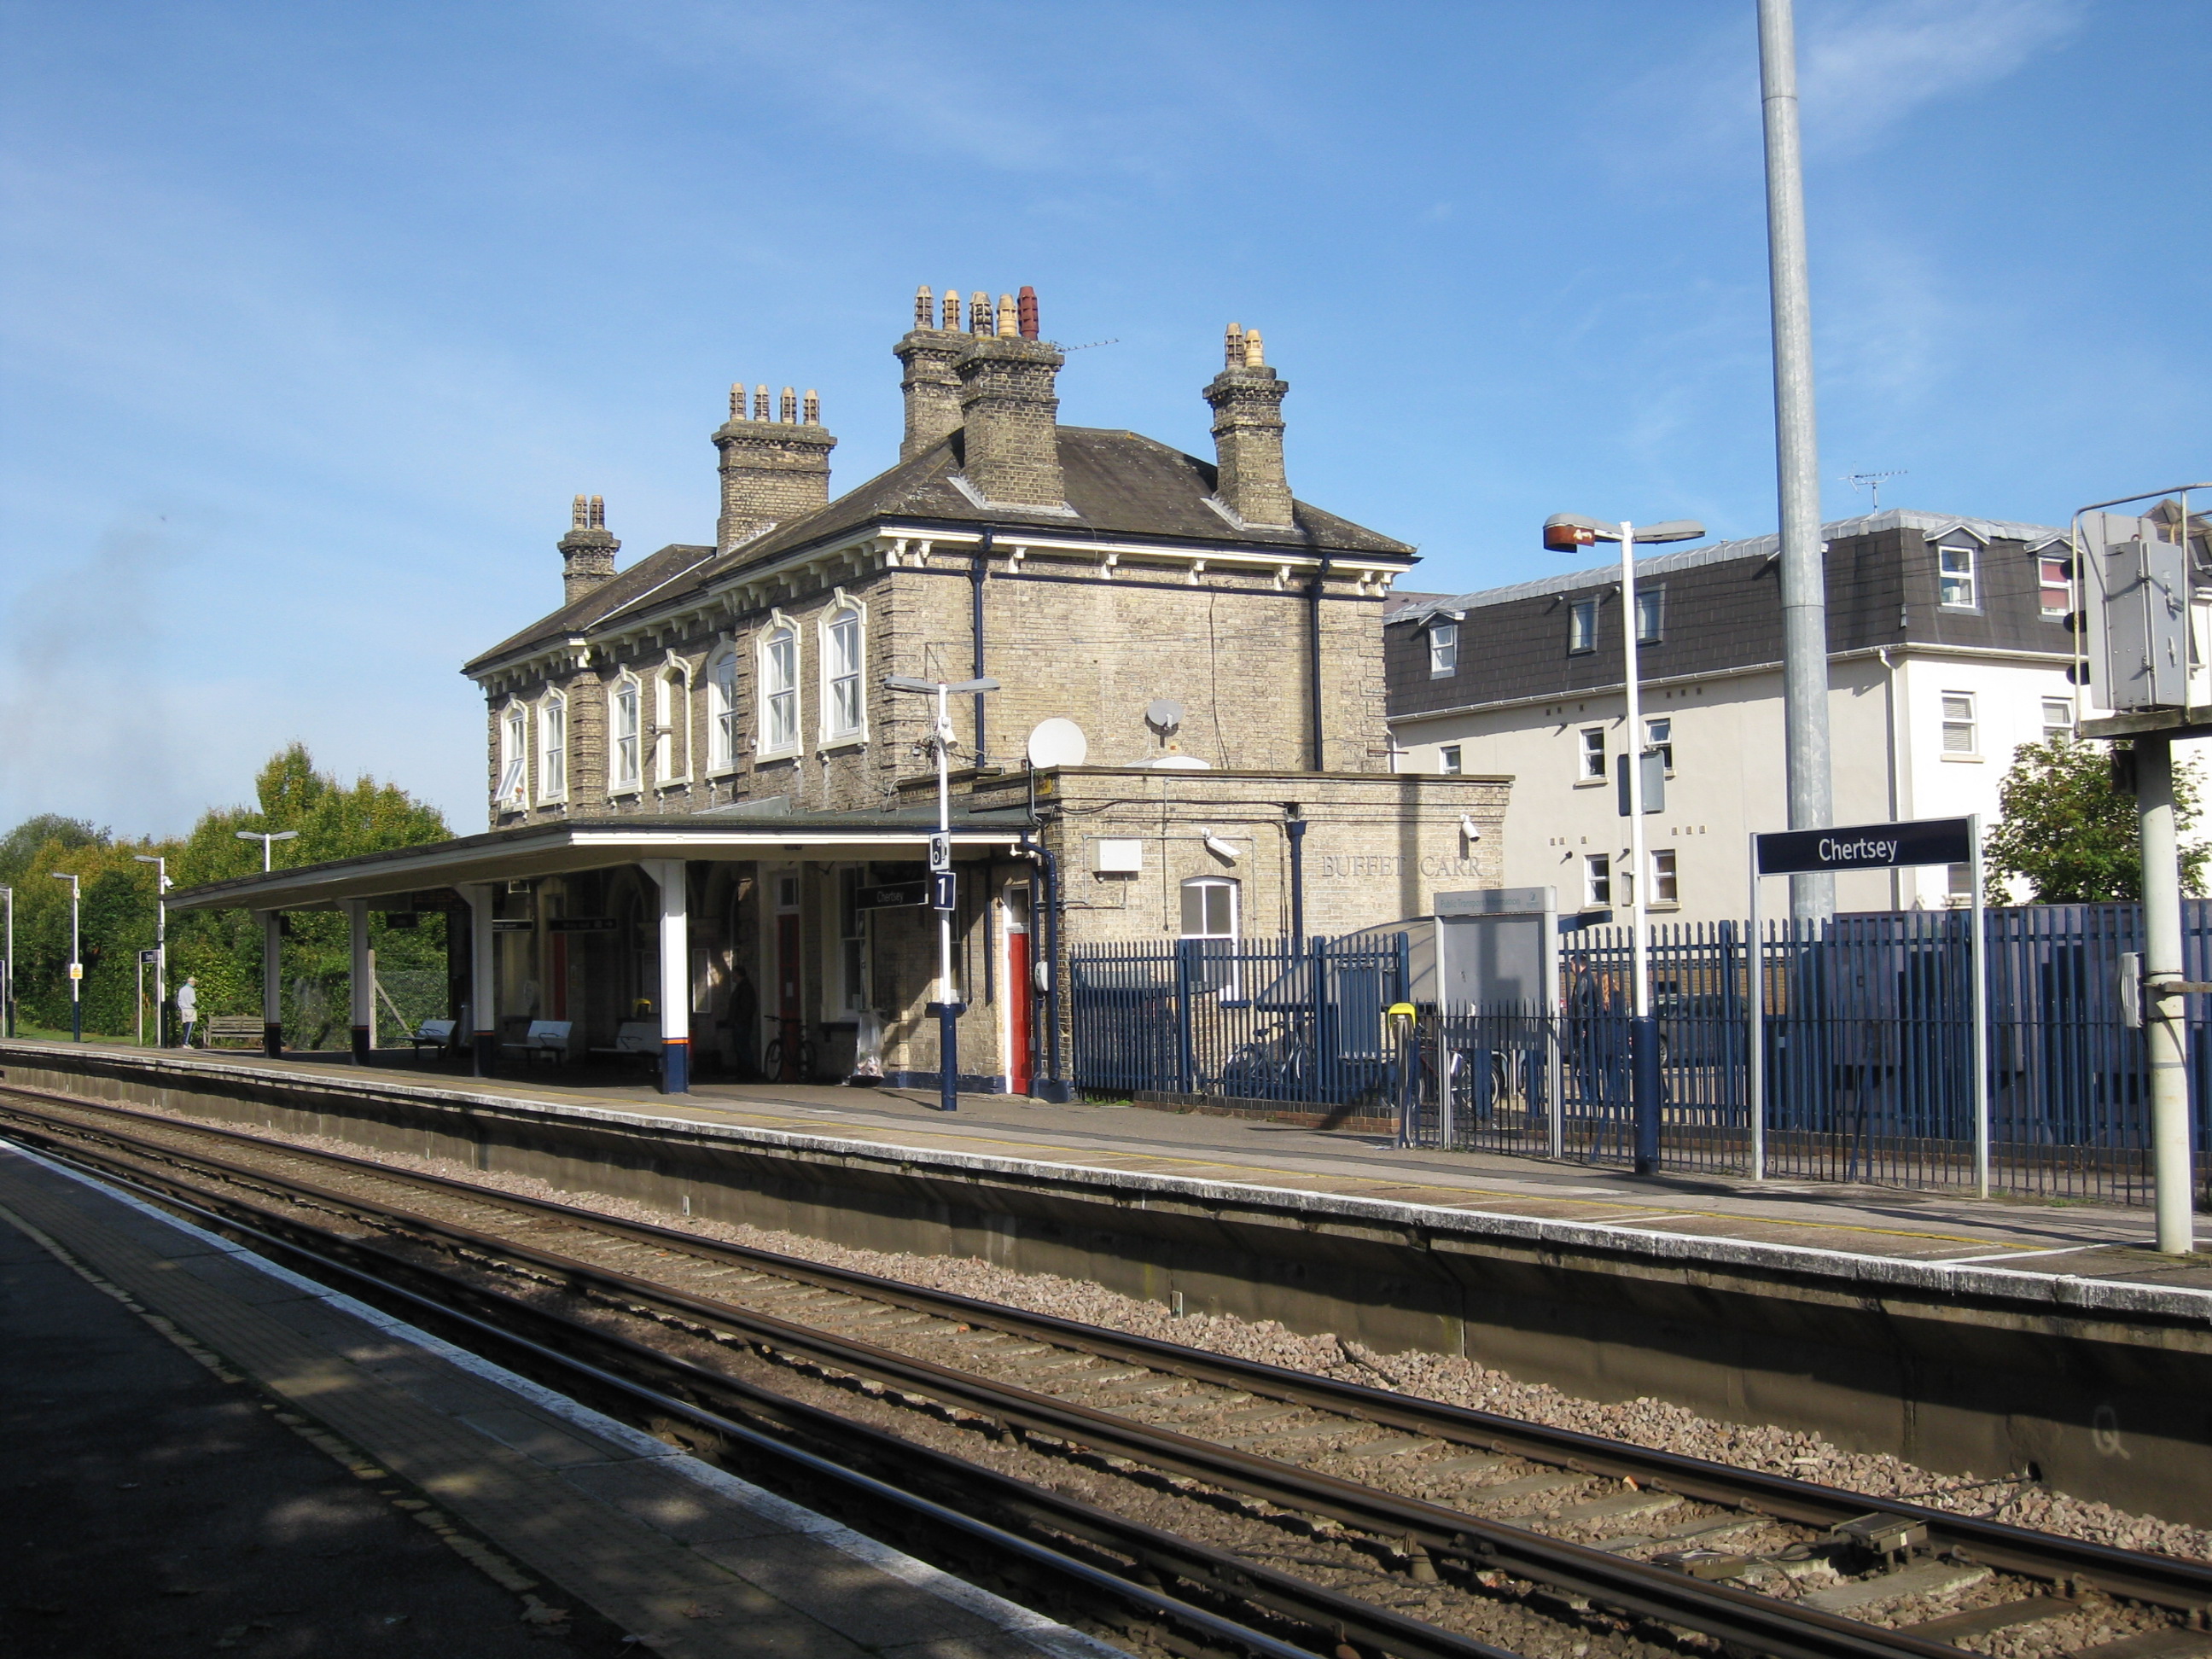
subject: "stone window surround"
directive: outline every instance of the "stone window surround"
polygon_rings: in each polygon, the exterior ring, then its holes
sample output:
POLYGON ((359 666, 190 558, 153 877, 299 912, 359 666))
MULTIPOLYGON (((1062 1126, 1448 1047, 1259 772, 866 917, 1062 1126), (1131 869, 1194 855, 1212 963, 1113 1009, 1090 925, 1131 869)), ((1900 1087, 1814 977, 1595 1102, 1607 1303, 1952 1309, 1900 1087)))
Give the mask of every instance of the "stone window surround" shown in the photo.
POLYGON ((644 695, 642 684, 635 673, 625 668, 607 685, 608 750, 607 792, 610 799, 641 793, 643 787, 644 695), (628 732, 623 711, 626 692, 629 707, 628 732), (626 740, 630 745, 625 769, 623 745, 626 740))
POLYGON ((706 687, 707 756, 705 775, 712 778, 737 772, 744 741, 739 721, 739 653, 733 637, 726 634, 708 653, 702 672, 706 687))
POLYGON ((797 623, 779 608, 773 608, 758 631, 755 644, 756 671, 756 758, 775 759, 797 757, 804 751, 803 713, 800 704, 803 671, 800 630, 797 623), (788 641, 791 654, 788 686, 779 685, 779 677, 769 671, 774 650, 779 641, 788 641), (789 735, 787 741, 775 742, 771 733, 779 697, 790 697, 789 735))
POLYGON ((832 589, 829 602, 817 615, 819 688, 818 747, 823 750, 865 744, 870 740, 867 690, 867 605, 839 586, 832 589), (836 729, 833 725, 836 712, 834 631, 848 617, 856 623, 854 672, 857 724, 850 730, 836 729))
POLYGON ((492 798, 495 811, 526 810, 529 800, 529 743, 531 720, 529 708, 519 696, 511 696, 499 714, 500 772, 492 798))
POLYGON ((693 732, 691 728, 692 675, 689 663, 670 648, 659 663, 651 665, 653 686, 652 768, 655 787, 670 787, 688 784, 693 777, 693 732), (681 743, 680 763, 678 766, 678 744, 681 743))
POLYGON ((539 805, 563 804, 568 799, 568 699, 565 692, 557 687, 549 687, 538 705, 537 723, 539 753, 538 799, 539 805))

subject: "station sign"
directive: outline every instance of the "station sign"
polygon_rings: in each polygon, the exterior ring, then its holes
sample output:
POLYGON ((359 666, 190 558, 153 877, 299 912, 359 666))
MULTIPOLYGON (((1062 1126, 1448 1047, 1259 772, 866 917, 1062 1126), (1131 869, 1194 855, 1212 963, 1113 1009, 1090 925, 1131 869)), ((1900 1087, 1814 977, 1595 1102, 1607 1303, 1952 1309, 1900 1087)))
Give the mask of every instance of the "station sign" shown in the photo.
POLYGON ((957 908, 957 876, 951 869, 933 872, 930 879, 932 908, 940 912, 950 913, 957 908))
POLYGON ((536 922, 528 919, 494 919, 491 924, 492 931, 495 933, 520 933, 534 931, 536 922))
POLYGON ((614 931, 620 926, 617 919, 600 917, 563 917, 549 920, 548 929, 555 933, 596 933, 614 931))
POLYGON ((916 881, 912 882, 861 887, 858 890, 857 905, 861 910, 923 906, 928 898, 927 883, 916 881))
POLYGON ((1753 838, 1757 874, 1761 876, 1970 863, 1974 851, 1973 819, 1958 817, 1756 835, 1753 838))

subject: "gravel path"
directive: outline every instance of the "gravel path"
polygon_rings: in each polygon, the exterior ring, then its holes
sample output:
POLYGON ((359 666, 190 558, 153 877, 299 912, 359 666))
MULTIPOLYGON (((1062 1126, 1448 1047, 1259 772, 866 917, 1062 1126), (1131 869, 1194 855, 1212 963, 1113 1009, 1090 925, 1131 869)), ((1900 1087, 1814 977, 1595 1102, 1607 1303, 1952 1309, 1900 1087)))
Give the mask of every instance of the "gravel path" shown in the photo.
MULTIPOLYGON (((1385 1353, 1331 1334, 1301 1335, 1276 1323, 1201 1313, 1177 1317, 1160 1304, 1123 1295, 1084 1280, 1014 1272, 973 1257, 921 1256, 844 1247, 793 1233, 672 1214, 620 1198, 563 1189, 536 1178, 480 1170, 459 1161, 374 1150, 334 1137, 286 1133, 264 1127, 228 1124, 274 1141, 364 1158, 524 1195, 594 1208, 605 1213, 930 1288, 1269 1364, 1751 1469, 1760 1470, 2119 1547, 2212 1562, 2212 1532, 2074 1498, 2018 1478, 1938 1474, 1888 1455, 1848 1452, 1806 1431, 1720 1421, 1651 1397, 1607 1403, 1572 1395, 1546 1384, 1522 1382, 1469 1358, 1418 1352, 1385 1353)), ((138 1109, 189 1126, 204 1122, 189 1115, 138 1109)))

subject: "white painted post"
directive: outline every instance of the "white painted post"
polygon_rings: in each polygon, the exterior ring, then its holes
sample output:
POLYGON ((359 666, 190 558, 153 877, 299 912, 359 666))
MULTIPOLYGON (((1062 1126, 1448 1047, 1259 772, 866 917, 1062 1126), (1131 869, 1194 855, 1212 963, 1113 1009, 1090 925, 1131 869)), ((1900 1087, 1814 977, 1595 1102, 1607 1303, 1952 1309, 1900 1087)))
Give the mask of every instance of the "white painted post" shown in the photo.
POLYGON ((474 1075, 483 1077, 494 1076, 497 1053, 497 1028, 493 889, 487 883, 459 884, 457 890, 469 907, 471 921, 470 1024, 474 1075))
POLYGON ((1750 1178, 1755 1182, 1765 1179, 1764 1042, 1764 956, 1757 836, 1750 837, 1749 850, 1747 1025, 1747 1093, 1750 1139, 1750 1178))
POLYGON ((2185 1004, 2175 987, 2185 981, 2176 818, 2173 799, 2171 738, 2160 733, 2137 737, 2135 746, 2142 880, 2143 947, 2143 1029, 2149 1072, 2155 1247, 2158 1252, 2182 1255, 2194 1251, 2192 1198, 2194 1187, 2187 1066, 2185 1004))
POLYGON ((366 1066, 373 1042, 374 1005, 374 977, 370 957, 368 901, 364 899, 345 900, 349 948, 349 1016, 351 1054, 356 1064, 366 1066))
POLYGON ((281 913, 273 909, 259 912, 263 927, 263 980, 264 1054, 271 1058, 281 1057, 283 1050, 282 1020, 282 950, 281 913))
POLYGON ((641 860, 641 867, 659 887, 661 900, 658 940, 660 991, 659 1009, 662 1041, 661 1092, 688 1093, 690 1067, 688 915, 685 866, 681 859, 641 860))

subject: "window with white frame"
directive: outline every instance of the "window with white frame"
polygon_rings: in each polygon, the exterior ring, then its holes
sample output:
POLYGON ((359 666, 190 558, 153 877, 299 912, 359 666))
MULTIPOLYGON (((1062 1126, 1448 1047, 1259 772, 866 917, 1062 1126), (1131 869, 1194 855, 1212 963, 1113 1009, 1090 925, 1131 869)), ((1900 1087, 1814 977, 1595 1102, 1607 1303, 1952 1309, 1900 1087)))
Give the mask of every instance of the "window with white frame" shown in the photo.
POLYGON ((1638 644, 1652 644, 1662 641, 1664 605, 1664 589, 1661 587, 1638 588, 1636 597, 1637 637, 1638 644))
POLYGON ((832 611, 823 627, 823 736, 825 742, 853 741, 866 736, 864 688, 865 618, 859 606, 848 600, 832 611))
POLYGON ((1439 621, 1431 623, 1428 630, 1430 673, 1432 678, 1454 676, 1458 669, 1459 633, 1457 623, 1451 621, 1439 621))
POLYGON ((502 809, 517 810, 526 805, 527 767, 528 710, 520 703, 512 703, 504 712, 501 723, 501 772, 495 795, 495 804, 502 809))
POLYGON ((1650 850, 1651 878, 1650 902, 1655 905, 1673 905, 1680 902, 1676 849, 1659 848, 1650 850))
POLYGON ((2039 604, 2042 615, 2048 618, 2063 617, 2073 611, 2073 588, 2070 558, 2065 556, 2043 555, 2038 560, 2039 604))
POLYGON ((1237 937, 1238 883, 1228 878, 1202 877, 1185 880, 1181 886, 1181 936, 1186 939, 1232 939, 1237 937))
POLYGON ((1967 692, 1945 692, 1942 694, 1942 750, 1945 755, 1973 756, 1978 754, 1977 723, 1974 695, 1967 692))
POLYGON ((1580 730, 1577 766, 1577 777, 1583 781, 1602 780, 1607 776, 1606 732, 1602 726, 1589 726, 1580 730))
POLYGON ((735 652, 726 647, 710 661, 708 670, 708 760, 709 770, 726 770, 735 767, 740 744, 738 698, 738 662, 735 652))
POLYGON ((771 756, 794 753, 799 747, 799 637, 797 627, 787 618, 778 618, 762 635, 759 647, 758 684, 761 709, 760 752, 771 756))
POLYGON ((635 792, 641 785, 641 687, 636 678, 624 674, 610 692, 610 726, 612 736, 611 749, 612 771, 610 790, 613 793, 635 792))
POLYGON ((2047 742, 2071 737, 2074 726, 2074 704, 2069 697, 2045 697, 2041 700, 2041 722, 2043 740, 2047 742))
POLYGON ((1664 774, 1671 777, 1674 772, 1674 752, 1672 740, 1671 717, 1652 717, 1645 720, 1647 751, 1656 751, 1661 757, 1664 774))
POLYGON ((1583 862, 1584 883, 1584 907, 1590 908, 1608 908, 1612 902, 1611 859, 1608 854, 1584 854, 1583 862))
POLYGON ((1592 652, 1597 647, 1599 600, 1594 598, 1573 602, 1570 606, 1568 651, 1571 654, 1592 652))
POLYGON ((567 703, 565 696, 558 691, 549 694, 538 710, 538 800, 548 803, 561 801, 566 799, 567 703))
POLYGON ((671 664, 655 677, 653 744, 655 775, 663 785, 682 781, 690 777, 690 691, 688 677, 679 665, 671 664))
POLYGON ((1440 773, 1446 775, 1462 775, 1463 750, 1460 744, 1441 745, 1438 751, 1440 773))
POLYGON ((1937 548, 1939 600, 1943 608, 1978 609, 1975 548, 1971 544, 1944 544, 1937 548))

